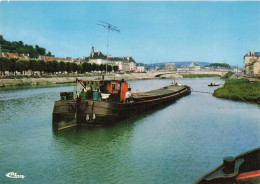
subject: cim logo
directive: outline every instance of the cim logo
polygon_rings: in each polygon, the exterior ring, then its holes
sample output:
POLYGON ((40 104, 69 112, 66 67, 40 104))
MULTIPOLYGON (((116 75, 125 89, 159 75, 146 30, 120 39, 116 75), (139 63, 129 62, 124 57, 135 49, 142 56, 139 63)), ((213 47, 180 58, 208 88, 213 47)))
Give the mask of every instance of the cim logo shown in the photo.
POLYGON ((15 178, 16 179, 20 178, 24 179, 26 177, 23 175, 18 175, 18 174, 14 172, 10 172, 6 174, 6 177, 11 178, 15 178))

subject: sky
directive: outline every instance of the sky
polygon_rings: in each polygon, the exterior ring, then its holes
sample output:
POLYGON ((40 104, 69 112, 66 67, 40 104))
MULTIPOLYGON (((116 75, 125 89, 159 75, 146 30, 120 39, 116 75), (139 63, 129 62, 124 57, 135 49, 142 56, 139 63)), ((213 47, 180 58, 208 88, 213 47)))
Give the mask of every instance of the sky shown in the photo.
POLYGON ((89 56, 93 45, 96 51, 100 51, 107 55, 107 45, 109 37, 108 53, 114 56, 131 56, 138 62, 149 64, 161 62, 188 61, 221 62, 225 62, 235 66, 242 66, 243 62, 243 57, 247 50, 260 51, 260 1, 251 2, 231 1, 208 2, 196 1, 187 1, 183 2, 175 1, 144 1, 140 2, 134 1, 78 1, 74 2, 70 1, 55 2, 47 1, 22 2, 18 1, 0 1, 0 33, 6 40, 13 41, 17 41, 22 40, 25 44, 38 45, 45 48, 57 57, 70 57, 74 58, 86 56, 89 56), (121 32, 110 31, 108 36, 108 30, 103 27, 98 25, 99 21, 104 21, 116 26, 121 32))

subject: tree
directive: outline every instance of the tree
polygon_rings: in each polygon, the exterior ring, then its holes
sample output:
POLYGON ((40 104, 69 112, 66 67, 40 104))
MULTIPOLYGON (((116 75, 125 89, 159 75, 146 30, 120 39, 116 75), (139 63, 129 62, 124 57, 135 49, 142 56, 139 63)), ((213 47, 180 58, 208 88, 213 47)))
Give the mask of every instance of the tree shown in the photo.
POLYGON ((99 71, 105 71, 106 69, 106 65, 101 64, 99 67, 99 71))
POLYGON ((27 72, 28 68, 29 70, 30 64, 29 60, 25 60, 21 59, 17 61, 17 70, 23 74, 25 73, 26 70, 27 72))
POLYGON ((80 73, 84 73, 83 69, 82 64, 78 64, 77 67, 77 72, 80 73))
POLYGON ((53 71, 55 73, 60 71, 59 65, 60 66, 58 61, 54 60, 52 61, 53 71))
POLYGON ((213 67, 219 67, 230 68, 230 65, 226 63, 212 63, 208 66, 213 67))
POLYGON ((66 72, 66 66, 65 62, 62 61, 58 64, 60 65, 59 68, 62 73, 64 73, 65 70, 66 72))
POLYGON ((111 65, 107 65, 107 71, 110 72, 112 71, 112 66, 111 65))
POLYGON ((36 44, 35 48, 31 45, 25 44, 21 41, 12 41, 14 42, 7 41, 4 39, 2 35, 0 35, 0 43, 2 48, 2 52, 6 52, 22 54, 29 54, 31 58, 38 58, 40 54, 41 55, 53 56, 54 57, 51 53, 52 52, 48 52, 46 55, 46 49, 37 45, 36 44))
POLYGON ((37 70, 40 71, 40 75, 42 75, 42 72, 46 71, 46 64, 43 60, 39 60, 38 63, 39 61, 37 70))
POLYGON ((72 70, 71 63, 67 62, 68 63, 65 63, 66 68, 65 66, 67 72, 70 73, 72 70))
POLYGON ((9 71, 11 63, 10 59, 4 57, 0 57, 0 67, 1 75, 5 75, 5 71, 9 71))
POLYGON ((5 41, 2 35, 0 35, 0 44, 1 44, 5 41))
POLYGON ((34 71, 37 71, 39 67, 38 68, 39 62, 38 60, 30 60, 30 68, 32 71, 33 76, 34 75, 34 71))
POLYGON ((14 58, 11 58, 10 61, 10 67, 9 72, 13 72, 13 75, 16 75, 17 65, 16 63, 18 59, 14 58))
POLYGON ((39 55, 36 50, 37 49, 34 49, 32 45, 29 45, 27 48, 27 50, 26 54, 29 54, 30 56, 30 58, 38 58, 39 56, 39 55))
POLYGON ((75 72, 77 71, 77 64, 75 63, 71 63, 72 65, 72 71, 75 72))
POLYGON ((39 56, 40 55, 45 55, 46 53, 46 49, 38 46, 37 44, 35 47, 35 48, 39 56))
POLYGON ((83 72, 88 72, 92 71, 92 65, 89 63, 84 62, 82 65, 83 69, 83 72))
POLYGON ((51 61, 48 61, 46 64, 46 68, 47 66, 46 71, 49 73, 55 74, 54 73, 59 71, 59 63, 55 60, 51 61))
POLYGON ((119 68, 117 68, 119 67, 115 65, 116 66, 113 66, 114 73, 115 72, 117 72, 119 68))
POLYGON ((47 56, 51 56, 52 57, 53 56, 49 50, 47 54, 45 55, 47 56))
POLYGON ((95 63, 93 63, 91 67, 91 71, 97 71, 98 69, 98 65, 95 63))

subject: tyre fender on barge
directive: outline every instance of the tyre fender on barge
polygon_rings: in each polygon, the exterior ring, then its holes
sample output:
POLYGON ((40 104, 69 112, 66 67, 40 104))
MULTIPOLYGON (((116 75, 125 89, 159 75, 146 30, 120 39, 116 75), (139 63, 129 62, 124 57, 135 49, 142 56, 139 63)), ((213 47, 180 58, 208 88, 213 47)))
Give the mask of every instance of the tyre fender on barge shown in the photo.
POLYGON ((208 173, 193 184, 259 184, 260 182, 260 148, 257 148, 250 151, 241 154, 235 157, 229 156, 224 158, 223 160, 223 164, 222 164, 208 173))

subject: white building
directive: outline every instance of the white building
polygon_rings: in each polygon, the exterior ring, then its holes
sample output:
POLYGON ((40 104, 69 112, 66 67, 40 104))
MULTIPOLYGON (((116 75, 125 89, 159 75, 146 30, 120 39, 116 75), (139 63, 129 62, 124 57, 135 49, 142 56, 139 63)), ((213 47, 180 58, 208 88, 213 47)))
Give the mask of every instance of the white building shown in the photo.
POLYGON ((168 71, 177 71, 176 65, 173 63, 167 63, 166 65, 165 63, 164 69, 168 71))
POLYGON ((145 72, 145 67, 143 66, 137 66, 137 67, 136 71, 139 72, 145 72))
POLYGON ((200 71, 201 69, 201 68, 197 63, 193 62, 187 67, 191 70, 200 71))
POLYGON ((96 52, 95 53, 94 48, 92 45, 92 50, 90 54, 90 56, 85 58, 87 62, 94 63, 99 65, 104 64, 106 64, 114 66, 118 66, 120 72, 121 71, 135 71, 136 69, 136 63, 133 58, 128 56, 129 57, 113 57, 109 55, 108 56, 104 54, 101 52, 96 52))
POLYGON ((260 52, 251 51, 247 51, 246 55, 244 56, 243 67, 242 69, 246 75, 256 75, 260 74, 260 52))

